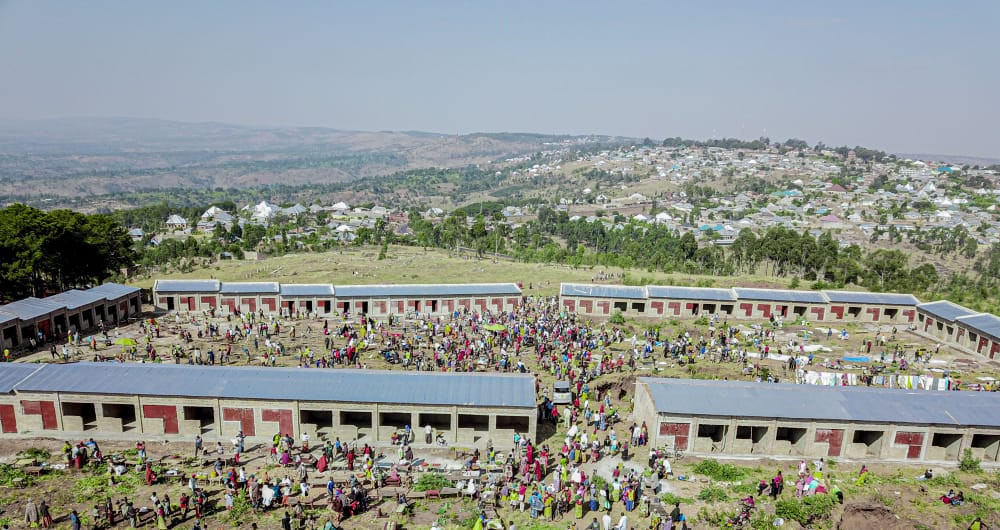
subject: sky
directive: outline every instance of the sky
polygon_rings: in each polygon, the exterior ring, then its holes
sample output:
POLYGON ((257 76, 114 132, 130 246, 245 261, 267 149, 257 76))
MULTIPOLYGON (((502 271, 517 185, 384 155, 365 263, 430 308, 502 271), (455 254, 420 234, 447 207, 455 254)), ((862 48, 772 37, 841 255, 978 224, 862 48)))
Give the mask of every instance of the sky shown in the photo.
POLYGON ((834 145, 861 145, 896 152, 1000 157, 1000 30, 1000 1, 874 1, 592 2, 588 1, 338 2, 172 1, 168 2, 0 0, 0 118, 132 117, 269 126, 318 126, 358 130, 415 130, 452 133, 509 131, 649 137, 802 139, 834 145))

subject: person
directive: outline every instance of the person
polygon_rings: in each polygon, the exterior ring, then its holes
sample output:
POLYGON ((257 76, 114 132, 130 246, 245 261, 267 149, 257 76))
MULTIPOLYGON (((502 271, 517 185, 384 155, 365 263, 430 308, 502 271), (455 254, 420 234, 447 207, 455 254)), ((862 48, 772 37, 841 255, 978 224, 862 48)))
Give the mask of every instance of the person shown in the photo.
POLYGON ((203 441, 200 435, 196 435, 194 442, 194 455, 196 458, 200 455, 202 451, 203 441))
POLYGON ((29 498, 25 506, 25 522, 28 526, 32 526, 36 525, 39 521, 39 516, 38 509, 32 498, 29 498))
POLYGON ((286 510, 281 520, 282 530, 291 530, 291 520, 290 513, 286 510))
POLYGON ((69 519, 71 526, 71 530, 81 530, 81 519, 77 511, 75 509, 70 513, 69 519))
POLYGON ((425 440, 428 445, 432 443, 432 430, 433 432, 432 426, 428 423, 425 427, 425 440))
POLYGON ((832 491, 837 498, 839 504, 843 504, 843 501, 844 497, 843 493, 840 489, 835 483, 832 487, 832 491))
POLYGON ((976 517, 972 522, 968 528, 968 530, 987 530, 988 528, 982 521, 980 517, 976 517))
POLYGON ((43 528, 52 528, 53 520, 50 514, 50 509, 45 500, 43 499, 39 505, 39 513, 41 520, 41 524, 43 528))
POLYGON ((933 473, 931 469, 927 469, 921 476, 917 477, 917 479, 915 480, 922 481, 929 480, 933 478, 933 473))
POLYGON ((670 513, 670 518, 672 522, 671 530, 673 530, 675 524, 680 521, 681 515, 681 511, 679 507, 680 502, 676 502, 674 507, 670 513))

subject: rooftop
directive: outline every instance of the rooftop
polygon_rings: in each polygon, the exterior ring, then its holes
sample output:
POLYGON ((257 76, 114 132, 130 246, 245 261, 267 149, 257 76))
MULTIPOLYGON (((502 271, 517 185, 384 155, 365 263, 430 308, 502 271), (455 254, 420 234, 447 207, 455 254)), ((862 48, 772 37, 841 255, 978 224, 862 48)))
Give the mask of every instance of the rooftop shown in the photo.
POLYGON ((183 293, 192 292, 218 292, 220 288, 220 282, 217 280, 156 280, 154 284, 153 290, 157 292, 179 292, 183 293))
POLYGON ((221 294, 278 294, 280 285, 276 282, 225 282, 221 284, 220 290, 221 294))
POLYGON ((985 313, 969 316, 958 317, 957 321, 969 328, 983 335, 988 335, 995 338, 1000 339, 1000 318, 992 314, 985 313))
POLYGON ((352 298, 402 297, 421 296, 487 296, 491 295, 512 296, 521 296, 521 289, 512 283, 496 283, 492 284, 417 284, 395 285, 340 285, 334 286, 334 292, 337 297, 352 298))
POLYGON ((829 387, 812 385, 755 383, 751 382, 640 377, 637 381, 648 386, 657 412, 681 415, 833 421, 853 421, 892 424, 904 423, 909 424, 963 426, 1000 427, 1000 416, 995 412, 1000 406, 1000 394, 983 392, 960 392, 916 391, 863 387, 829 387))
POLYGON ((533 408, 535 404, 533 375, 473 374, 334 369, 227 367, 209 367, 162 364, 110 363, 82 362, 71 364, 46 364, 26 377, 21 365, 5 363, 0 367, 0 391, 4 382, 19 378, 19 384, 7 383, 19 392, 49 392, 242 399, 414 404, 533 408), (8 370, 19 370, 15 375, 8 370))
POLYGON ((280 294, 283 296, 334 296, 334 291, 333 286, 329 284, 280 284, 280 294))
POLYGON ((560 287, 560 296, 578 296, 608 298, 637 299, 646 299, 646 288, 639 286, 601 285, 597 284, 581 284, 563 283, 560 287))
POLYGON ((29 297, 0 307, 0 311, 10 314, 15 316, 23 321, 30 321, 65 309, 62 304, 44 299, 29 297))
POLYGON ((862 292, 850 291, 822 291, 832 303, 851 303, 875 305, 899 305, 914 306, 918 304, 919 300, 911 294, 883 293, 862 292))
POLYGON ((822 292, 815 291, 803 291, 772 289, 740 288, 738 287, 733 289, 738 297, 740 299, 797 303, 807 303, 824 304, 828 302, 822 292))
POLYGON ((646 289, 650 298, 684 299, 701 300, 728 301, 736 301, 736 296, 732 289, 667 286, 647 286, 646 289))
POLYGON ((918 309, 938 319, 948 321, 953 321, 962 316, 970 316, 977 313, 972 310, 946 300, 940 300, 938 301, 925 303, 917 305, 918 309))

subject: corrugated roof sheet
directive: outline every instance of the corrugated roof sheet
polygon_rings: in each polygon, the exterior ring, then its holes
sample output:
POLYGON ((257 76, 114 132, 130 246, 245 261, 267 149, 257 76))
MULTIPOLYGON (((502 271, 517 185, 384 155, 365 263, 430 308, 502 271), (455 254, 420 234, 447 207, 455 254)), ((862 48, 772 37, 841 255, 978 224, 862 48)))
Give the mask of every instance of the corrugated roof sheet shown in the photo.
POLYGON ((820 291, 801 291, 772 289, 738 288, 733 289, 739 299, 768 301, 798 303, 806 303, 823 304, 828 302, 825 296, 820 291))
POLYGON ((223 282, 220 288, 221 294, 279 294, 279 284, 276 282, 223 282))
POLYGON ((832 303, 849 303, 873 305, 889 305, 914 306, 918 304, 919 300, 911 294, 887 293, 859 292, 851 291, 822 291, 832 303))
POLYGON ((90 292, 102 295, 107 301, 112 301, 138 293, 142 290, 138 288, 112 282, 109 282, 86 290, 90 292))
POLYGON ((0 368, 0 393, 5 394, 10 394, 17 384, 33 373, 40 369, 46 365, 41 364, 27 363, 2 363, 2 368, 0 368))
MULTIPOLYGON (((72 364, 48 364, 14 387, 19 391, 156 396, 203 397, 243 399, 422 404, 427 405, 454 405, 533 408, 535 404, 533 376, 527 375, 473 374, 334 369, 227 367, 206 367, 186 365, 84 362, 72 364)), ((12 364, 3 362, 0 368, 1 375, 12 364)))
POLYGON ((521 296, 521 290, 513 283, 496 283, 492 284, 417 284, 395 285, 334 285, 334 292, 337 297, 350 298, 410 297, 427 296, 431 297, 454 296, 487 296, 491 295, 508 296, 521 296))
POLYGON ((17 316, 0 310, 0 324, 6 324, 14 322, 18 320, 17 316))
POLYGON ((736 296, 732 289, 708 288, 673 286, 654 286, 650 285, 645 288, 650 298, 680 299, 701 300, 726 301, 736 301, 736 296))
POLYGON ((334 296, 334 287, 329 284, 280 284, 280 295, 289 297, 301 296, 305 297, 310 296, 334 296))
POLYGON ((950 322, 955 321, 958 317, 974 315, 977 312, 946 300, 940 300, 933 302, 918 304, 918 309, 940 320, 944 320, 950 322))
POLYGON ((46 298, 46 300, 62 305, 68 309, 73 310, 90 305, 104 302, 105 298, 101 294, 73 289, 46 298))
POLYGON ((742 417, 832 421, 852 421, 893 424, 927 424, 992 427, 1000 427, 1000 394, 983 392, 959 392, 913 391, 863 387, 830 387, 811 385, 756 383, 750 382, 696 380, 641 377, 638 381, 647 384, 658 412, 665 413, 698 416, 742 417))
POLYGON ((154 284, 154 291, 161 292, 179 292, 183 293, 192 292, 218 292, 220 288, 220 282, 217 280, 157 280, 154 284))
POLYGON ((979 334, 988 335, 995 338, 1000 339, 1000 318, 992 314, 984 313, 976 315, 960 317, 956 320, 960 323, 978 332, 979 334))
POLYGON ((637 299, 646 299, 646 287, 636 286, 600 285, 562 283, 560 289, 561 296, 576 296, 606 298, 637 299))
POLYGON ((65 309, 64 306, 57 302, 51 302, 46 299, 42 299, 29 297, 0 307, 0 311, 15 315, 23 321, 31 321, 65 309))

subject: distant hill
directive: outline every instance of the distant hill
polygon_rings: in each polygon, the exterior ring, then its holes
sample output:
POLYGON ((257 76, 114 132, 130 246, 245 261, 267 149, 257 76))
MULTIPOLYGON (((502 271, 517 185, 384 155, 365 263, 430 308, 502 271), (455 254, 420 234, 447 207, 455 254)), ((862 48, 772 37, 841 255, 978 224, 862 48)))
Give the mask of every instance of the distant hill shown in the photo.
POLYGON ((195 187, 239 188, 275 184, 330 183, 424 167, 456 167, 484 163, 567 145, 615 141, 610 137, 580 137, 517 133, 482 133, 451 135, 424 132, 352 131, 318 127, 267 128, 215 123, 186 123, 163 120, 128 118, 70 118, 45 120, 0 120, 0 202, 41 196, 68 197, 146 190, 195 187))

